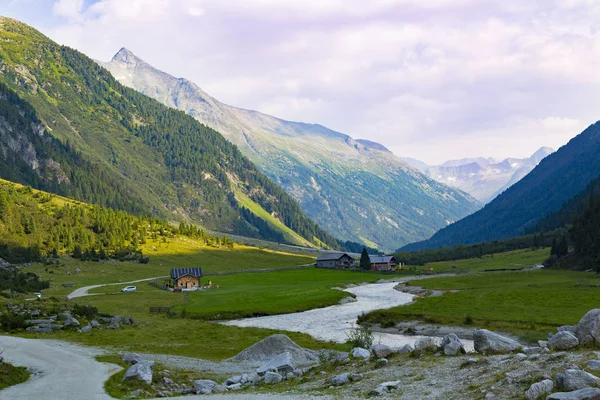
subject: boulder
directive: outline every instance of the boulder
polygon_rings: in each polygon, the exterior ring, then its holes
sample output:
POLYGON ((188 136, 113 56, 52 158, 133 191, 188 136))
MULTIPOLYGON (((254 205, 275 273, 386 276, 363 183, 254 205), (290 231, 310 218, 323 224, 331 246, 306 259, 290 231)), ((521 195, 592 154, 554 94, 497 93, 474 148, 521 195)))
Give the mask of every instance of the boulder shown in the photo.
POLYGON ((563 351, 564 350, 569 350, 578 346, 579 345, 579 341, 575 335, 570 331, 564 330, 560 331, 551 338, 549 339, 548 344, 549 347, 555 350, 563 351))
POLYGON ((65 321, 72 317, 72 315, 68 312, 63 312, 59 314, 58 313, 57 319, 61 321, 65 321))
POLYGON ((363 379, 363 374, 358 373, 354 373, 350 375, 350 380, 353 381, 358 381, 363 379))
POLYGON ((389 361, 385 358, 380 358, 376 360, 376 365, 381 366, 383 366, 388 365, 389 361))
POLYGON ((264 382, 267 384, 272 384, 281 382, 283 379, 282 375, 276 372, 268 371, 264 374, 264 382))
POLYGON ((90 325, 86 325, 78 330, 79 333, 87 333, 92 331, 92 326, 90 325))
POLYGON ((63 326, 66 327, 78 327, 81 325, 79 321, 73 317, 68 317, 64 322, 63 326))
POLYGON ((596 345, 600 345, 600 309, 593 309, 584 315, 578 324, 576 329, 575 334, 579 341, 580 345, 585 346, 589 344, 596 345))
POLYGON ((26 330, 27 332, 36 333, 51 333, 54 331, 51 324, 41 324, 43 325, 38 325, 27 327, 26 330))
POLYGON ((124 376, 122 381, 131 380, 140 380, 145 382, 149 385, 152 381, 152 375, 154 364, 154 362, 138 362, 128 368, 124 376))
POLYGON ((557 332, 568 332, 575 333, 577 329, 577 326, 567 325, 563 326, 561 326, 557 328, 557 332))
POLYGON ((393 350, 388 346, 379 344, 380 345, 375 345, 371 347, 371 350, 376 358, 381 358, 386 357, 392 354, 393 354, 393 350))
POLYGON ((281 334, 277 334, 268 337, 258 342, 241 352, 237 355, 229 359, 229 361, 247 361, 259 363, 263 363, 270 360, 274 357, 286 352, 289 353, 294 364, 303 366, 315 364, 319 361, 316 351, 305 349, 299 346, 291 340, 288 336, 281 334))
POLYGON ((232 391, 239 390, 242 388, 242 384, 240 383, 236 383, 238 384, 234 384, 227 386, 228 391, 229 390, 234 390, 232 391))
POLYGON ((337 386, 341 386, 350 382, 350 374, 348 373, 344 373, 342 374, 333 376, 331 380, 332 385, 337 386))
POLYGON ((352 349, 351 353, 353 357, 358 358, 362 358, 366 360, 368 360, 371 356, 371 352, 368 350, 363 348, 357 347, 352 349))
POLYGON ((240 375, 236 376, 234 376, 227 379, 223 384, 223 386, 229 387, 229 386, 241 383, 242 381, 242 376, 240 375))
POLYGON ((256 371, 259 375, 263 375, 268 371, 276 371, 281 374, 286 374, 293 371, 295 368, 292 358, 291 353, 285 352, 274 357, 268 361, 262 364, 256 371))
POLYGON ((414 347, 412 345, 408 344, 398 348, 394 348, 394 353, 399 354, 404 354, 411 353, 413 350, 414 352, 414 347))
POLYGON ((119 323, 118 322, 114 322, 109 325, 105 327, 107 328, 105 329, 120 329, 121 327, 119 323))
POLYGON ((585 371, 576 369, 569 369, 556 375, 554 382, 556 389, 562 391, 573 391, 583 389, 589 387, 596 387, 600 386, 600 378, 597 377, 585 371))
POLYGON ((536 346, 531 346, 529 347, 524 347, 522 350, 523 353, 527 355, 536 354, 542 353, 544 348, 536 346))
POLYGON ((546 348, 548 345, 548 341, 540 340, 538 342, 538 346, 542 348, 546 348))
POLYGON ((194 383, 194 393, 199 394, 208 394, 212 393, 214 389, 218 386, 221 386, 215 382, 211 380, 196 380, 194 383))
POLYGON ((554 393, 545 398, 547 400, 600 400, 600 389, 596 388, 586 388, 575 391, 569 392, 560 392, 554 393))
POLYGON ((529 400, 536 400, 552 392, 554 385, 552 380, 547 379, 533 384, 530 387, 525 393, 525 397, 529 400))
POLYGON ((590 370, 595 371, 600 371, 600 360, 590 360, 587 365, 590 370))
POLYGON ((415 346, 415 350, 422 352, 435 352, 438 348, 438 347, 435 341, 432 337, 422 337, 424 338, 419 338, 415 343, 414 348, 415 346))
POLYGON ((90 323, 90 325, 94 328, 100 328, 101 326, 101 324, 96 320, 92 320, 90 323))
POLYGON ((382 383, 379 385, 369 393, 372 396, 378 396, 386 394, 390 392, 391 391, 396 390, 400 387, 401 383, 401 381, 389 381, 391 382, 386 382, 382 383))
POLYGON ((508 353, 516 350, 520 348, 521 344, 516 341, 485 329, 481 329, 479 330, 475 330, 473 336, 475 351, 484 354, 492 353, 490 354, 508 353))
POLYGON ((455 342, 451 342, 444 346, 443 348, 444 354, 448 356, 456 356, 462 353, 462 354, 466 353, 462 344, 463 343, 455 342))

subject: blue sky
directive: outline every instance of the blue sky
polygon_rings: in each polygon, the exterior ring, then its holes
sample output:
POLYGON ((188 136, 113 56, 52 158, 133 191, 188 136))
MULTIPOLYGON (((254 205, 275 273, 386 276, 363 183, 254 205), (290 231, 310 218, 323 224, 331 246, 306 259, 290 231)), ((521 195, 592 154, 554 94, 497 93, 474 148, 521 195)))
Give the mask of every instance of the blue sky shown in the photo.
POLYGON ((72 46, 96 59, 107 60, 122 47, 126 47, 151 64, 175 76, 189 78, 219 100, 233 105, 259 110, 285 119, 318 123, 356 137, 379 141, 397 154, 435 163, 454 158, 481 156, 527 156, 542 146, 559 147, 600 117, 596 99, 600 83, 600 0, 369 0, 125 0, 4 0, 0 6, 0 14, 27 22, 61 44, 72 46))

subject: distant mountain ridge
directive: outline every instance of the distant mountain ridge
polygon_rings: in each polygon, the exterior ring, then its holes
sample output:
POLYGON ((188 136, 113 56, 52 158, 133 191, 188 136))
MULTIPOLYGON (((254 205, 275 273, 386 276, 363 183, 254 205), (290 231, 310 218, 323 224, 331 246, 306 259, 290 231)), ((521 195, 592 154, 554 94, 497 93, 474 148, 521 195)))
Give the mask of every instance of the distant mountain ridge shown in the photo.
POLYGON ((597 180, 600 175, 600 122, 596 122, 555 152, 546 157, 528 174, 479 211, 439 231, 428 240, 411 244, 403 247, 401 251, 410 251, 448 246, 485 242, 518 236, 530 231, 553 229, 567 223, 582 205, 589 194, 596 192, 597 180))
POLYGON ((348 239, 385 250, 395 249, 396 245, 426 238, 440 228, 473 212, 479 207, 479 203, 467 194, 439 183, 409 166, 380 144, 365 140, 358 140, 320 125, 286 121, 259 112, 226 105, 213 98, 191 81, 171 76, 151 66, 126 49, 121 49, 109 63, 99 62, 120 82, 169 106, 183 111, 221 133, 233 143, 269 177, 279 184, 301 204, 303 210, 322 227, 341 239, 348 239))
MULTIPOLYGON (((304 246, 340 248, 340 243, 305 215, 297 202, 280 187, 258 170, 254 164, 220 134, 181 111, 175 110, 120 84, 103 68, 80 52, 57 44, 33 28, 11 19, 0 16, 0 176, 27 185, 101 205, 172 220, 193 221, 207 229, 304 246)), ((122 54, 124 61, 131 60, 128 54, 122 54)))
POLYGON ((437 166, 431 166, 421 161, 409 158, 402 158, 409 164, 437 181, 462 190, 470 194, 484 204, 489 202, 529 173, 543 159, 555 150, 548 147, 542 147, 534 153, 531 157, 522 159, 510 158, 500 161, 493 158, 487 158, 481 157, 447 161, 437 166))

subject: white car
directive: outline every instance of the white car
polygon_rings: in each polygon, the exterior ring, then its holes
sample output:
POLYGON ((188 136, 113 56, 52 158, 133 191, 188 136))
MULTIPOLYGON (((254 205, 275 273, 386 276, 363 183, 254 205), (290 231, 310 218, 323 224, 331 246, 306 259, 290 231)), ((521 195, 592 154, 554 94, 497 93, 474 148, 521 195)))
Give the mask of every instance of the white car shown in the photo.
POLYGON ((123 292, 136 292, 136 286, 128 286, 124 288, 120 291, 123 292))

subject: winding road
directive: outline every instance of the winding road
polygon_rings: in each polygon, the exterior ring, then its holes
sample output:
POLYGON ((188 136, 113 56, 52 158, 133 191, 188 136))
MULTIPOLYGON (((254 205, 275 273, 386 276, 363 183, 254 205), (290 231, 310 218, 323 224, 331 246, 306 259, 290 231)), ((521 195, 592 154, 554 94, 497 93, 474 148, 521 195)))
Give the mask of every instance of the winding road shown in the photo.
POLYGON ((154 277, 152 278, 148 278, 137 280, 127 282, 123 282, 103 284, 94 285, 83 287, 76 289, 67 296, 68 299, 71 299, 80 297, 97 295, 102 293, 97 293, 91 294, 87 291, 97 288, 106 286, 121 285, 127 285, 132 283, 145 282, 164 277, 154 277))

